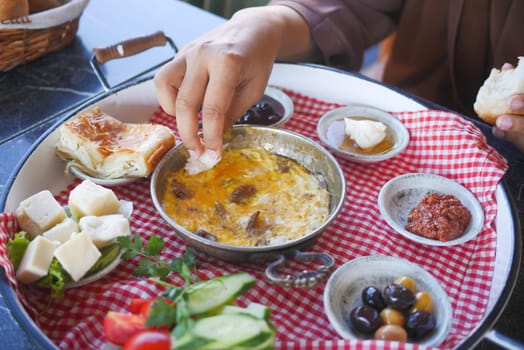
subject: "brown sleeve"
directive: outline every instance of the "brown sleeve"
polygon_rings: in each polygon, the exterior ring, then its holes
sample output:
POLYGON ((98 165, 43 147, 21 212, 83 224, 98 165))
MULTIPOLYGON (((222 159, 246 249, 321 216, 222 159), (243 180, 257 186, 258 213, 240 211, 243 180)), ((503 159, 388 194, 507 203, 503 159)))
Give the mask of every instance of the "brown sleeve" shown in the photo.
POLYGON ((390 33, 395 30, 396 23, 402 6, 402 0, 311 0, 307 1, 295 0, 271 0, 268 5, 283 5, 294 9, 305 19, 309 26, 312 34, 312 38, 322 55, 324 64, 351 70, 357 70, 361 67, 364 51, 369 47, 379 42, 390 33))

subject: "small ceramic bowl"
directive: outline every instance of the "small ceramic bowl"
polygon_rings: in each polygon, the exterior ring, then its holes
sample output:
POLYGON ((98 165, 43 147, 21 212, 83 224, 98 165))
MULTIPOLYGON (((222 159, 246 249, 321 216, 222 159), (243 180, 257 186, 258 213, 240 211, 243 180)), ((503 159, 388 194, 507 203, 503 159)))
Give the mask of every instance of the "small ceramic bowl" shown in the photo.
POLYGON ((331 152, 346 159, 360 163, 373 163, 382 161, 396 156, 402 152, 407 146, 409 142, 409 132, 405 125, 397 118, 391 114, 383 110, 373 107, 365 105, 351 105, 332 110, 323 115, 318 122, 317 127, 317 133, 322 143, 331 150, 331 152), (344 142, 349 139, 345 133, 345 123, 344 118, 366 119, 381 122, 387 126, 386 136, 392 146, 378 153, 364 153, 353 151, 343 146, 344 142))
POLYGON ((378 206, 381 214, 388 224, 403 236, 416 242, 428 245, 437 246, 449 246, 461 244, 475 237, 482 229, 484 222, 484 214, 482 206, 476 197, 467 189, 457 182, 442 176, 424 173, 409 173, 394 178, 387 182, 382 188, 379 193, 378 200, 378 206), (405 229, 409 212, 416 206, 425 195, 430 192, 434 192, 453 195, 458 198, 471 214, 471 221, 464 234, 457 238, 449 241, 444 242, 434 239, 427 238, 410 232, 405 229))
POLYGON ((112 179, 105 179, 93 177, 88 175, 78 168, 74 166, 70 166, 69 169, 70 173, 76 177, 82 180, 86 180, 87 179, 99 185, 106 187, 114 187, 129 184, 141 178, 139 177, 127 177, 112 179))
POLYGON ((427 291, 431 296, 434 306, 433 314, 436 320, 436 328, 424 337, 415 341, 419 344, 426 346, 438 346, 447 336, 450 330, 452 322, 452 307, 446 292, 437 280, 429 273, 419 266, 404 259, 386 256, 367 256, 354 259, 340 266, 330 277, 326 285, 323 297, 325 312, 332 326, 341 337, 347 339, 369 339, 373 336, 367 336, 352 328, 350 320, 350 314, 353 309, 362 303, 361 293, 366 287, 373 286, 381 290, 388 284, 402 277, 410 277, 415 281, 417 291, 427 291))
POLYGON ((246 123, 241 117, 235 124, 240 125, 255 125, 275 127, 280 126, 287 122, 293 114, 294 110, 294 105, 290 97, 285 92, 278 88, 270 86, 267 86, 265 90, 264 95, 259 102, 251 107, 248 112, 253 113, 259 110, 258 105, 262 103, 268 103, 276 114, 281 116, 273 121, 267 118, 270 114, 272 119, 274 115, 273 113, 257 112, 263 117, 257 118, 252 117, 251 115, 246 123))

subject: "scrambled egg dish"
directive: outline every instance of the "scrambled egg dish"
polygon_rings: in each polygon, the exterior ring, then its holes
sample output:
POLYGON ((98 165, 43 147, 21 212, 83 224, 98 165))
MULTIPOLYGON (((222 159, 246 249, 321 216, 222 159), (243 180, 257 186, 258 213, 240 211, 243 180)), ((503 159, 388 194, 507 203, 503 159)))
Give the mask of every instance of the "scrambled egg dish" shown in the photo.
POLYGON ((220 162, 212 169, 195 175, 189 176, 183 168, 169 175, 163 205, 166 213, 179 225, 194 233, 218 242, 238 246, 255 246, 272 245, 299 238, 316 229, 326 221, 329 215, 330 195, 322 178, 312 173, 292 159, 274 154, 262 148, 247 148, 243 149, 226 149, 220 162))

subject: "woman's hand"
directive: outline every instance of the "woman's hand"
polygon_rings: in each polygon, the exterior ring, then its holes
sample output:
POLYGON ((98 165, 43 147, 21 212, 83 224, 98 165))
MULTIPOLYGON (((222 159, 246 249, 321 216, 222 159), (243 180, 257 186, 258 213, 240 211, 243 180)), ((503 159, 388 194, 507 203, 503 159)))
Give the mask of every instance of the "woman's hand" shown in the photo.
MULTIPOLYGON (((493 134, 498 138, 505 140, 514 144, 520 151, 524 153, 524 94, 518 94, 511 97, 512 98, 508 101, 511 114, 505 114, 498 117, 495 125, 493 128, 493 134)), ((513 65, 506 63, 501 67, 501 70, 514 69, 513 65)))
POLYGON ((524 94, 513 95, 509 102, 511 113, 513 114, 506 114, 499 116, 493 129, 493 134, 497 137, 512 143, 522 152, 524 152, 524 94))
POLYGON ((290 49, 300 44, 292 34, 298 35, 306 49, 310 46, 308 27, 299 15, 289 8, 278 6, 266 6, 268 7, 250 8, 238 12, 229 21, 199 38, 181 49, 173 60, 160 69, 155 78, 155 82, 159 103, 167 113, 176 116, 179 134, 187 149, 198 157, 206 150, 211 157, 216 158, 220 157, 223 146, 223 132, 263 95, 271 72, 273 63, 278 56, 297 52, 290 49), (202 115, 203 143, 198 136, 198 114, 200 110, 202 115))

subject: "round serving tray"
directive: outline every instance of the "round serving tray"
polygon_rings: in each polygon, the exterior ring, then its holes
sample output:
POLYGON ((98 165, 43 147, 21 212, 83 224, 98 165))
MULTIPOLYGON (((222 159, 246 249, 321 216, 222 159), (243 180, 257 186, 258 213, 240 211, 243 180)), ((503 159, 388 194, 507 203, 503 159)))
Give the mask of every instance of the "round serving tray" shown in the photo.
MULTIPOLYGON (((57 128, 63 121, 95 103, 110 114, 127 116, 126 122, 141 122, 149 118, 158 107, 152 77, 148 76, 132 83, 128 83, 96 96, 60 120, 34 144, 11 174, 0 199, 0 209, 4 212, 13 211, 21 200, 44 188, 56 193, 64 189, 73 179, 64 175, 64 162, 54 155, 54 145, 58 136, 57 128)), ((397 90, 354 74, 317 65, 277 63, 274 67, 269 84, 292 90, 305 95, 313 96, 320 100, 328 101, 339 104, 346 104, 350 102, 372 105, 388 111, 413 111, 427 109, 432 107, 397 90)), ((497 237, 496 263, 487 312, 477 328, 456 347, 463 349, 473 348, 494 325, 508 301, 516 281, 521 254, 519 222, 510 198, 502 181, 495 192, 499 210, 496 219, 497 237)), ((12 314, 35 344, 44 349, 56 349, 56 347, 38 327, 22 306, 15 293, 8 283, 2 270, 0 282, 0 291, 12 314)))

